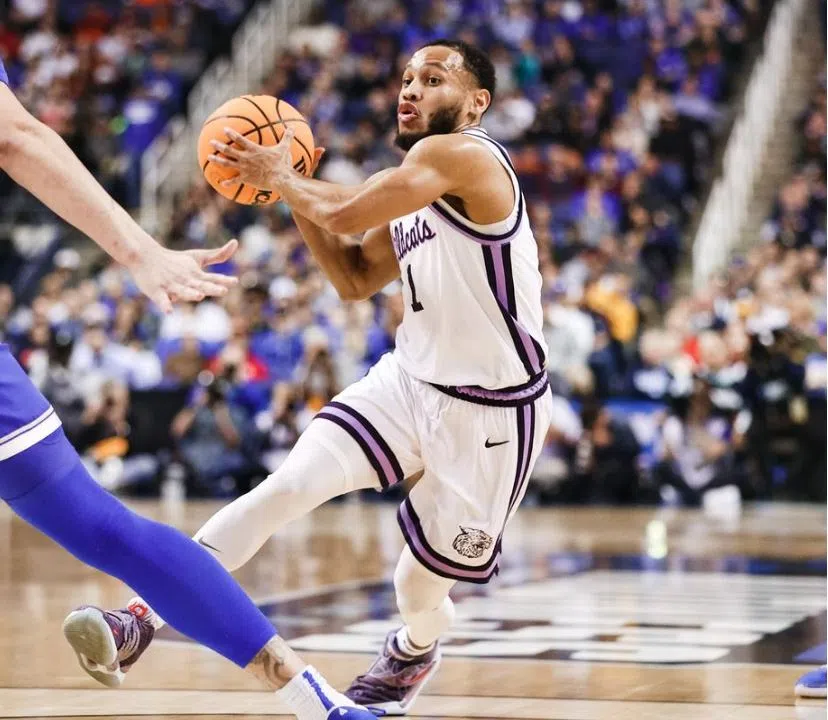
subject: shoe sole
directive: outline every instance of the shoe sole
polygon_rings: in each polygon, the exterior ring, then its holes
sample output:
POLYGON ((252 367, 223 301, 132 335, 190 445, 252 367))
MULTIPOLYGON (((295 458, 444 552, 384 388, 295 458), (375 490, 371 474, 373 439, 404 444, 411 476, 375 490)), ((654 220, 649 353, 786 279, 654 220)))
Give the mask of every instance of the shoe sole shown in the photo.
POLYGON ((63 634, 74 651, 83 670, 98 682, 109 688, 118 688, 123 683, 124 673, 120 670, 118 662, 118 653, 112 632, 102 613, 94 608, 86 608, 69 613, 63 624, 63 634))
POLYGON ((828 689, 824 687, 818 688, 813 688, 806 686, 797 685, 795 688, 796 697, 806 699, 824 699, 828 698, 828 689))
POLYGON ((435 675, 439 668, 443 658, 439 654, 433 666, 421 680, 411 694, 403 702, 392 702, 386 703, 365 705, 370 710, 382 711, 385 716, 401 716, 406 715, 416 700, 431 678, 435 675))

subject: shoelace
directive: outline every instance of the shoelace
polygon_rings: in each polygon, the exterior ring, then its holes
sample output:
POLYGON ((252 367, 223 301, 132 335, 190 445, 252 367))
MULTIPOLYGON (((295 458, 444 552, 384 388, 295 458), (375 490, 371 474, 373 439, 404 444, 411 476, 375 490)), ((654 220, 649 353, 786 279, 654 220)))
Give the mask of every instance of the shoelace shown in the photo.
POLYGON ((383 694, 399 695, 405 691, 418 680, 431 661, 410 663, 391 656, 386 656, 377 660, 367 673, 357 677, 352 685, 353 689, 358 689, 365 692, 375 700, 383 699, 383 694))
POLYGON ((118 658, 119 662, 123 662, 129 659, 138 649, 141 643, 142 638, 140 622, 133 614, 122 611, 109 612, 109 614, 117 618, 122 631, 122 644, 118 651, 118 658))

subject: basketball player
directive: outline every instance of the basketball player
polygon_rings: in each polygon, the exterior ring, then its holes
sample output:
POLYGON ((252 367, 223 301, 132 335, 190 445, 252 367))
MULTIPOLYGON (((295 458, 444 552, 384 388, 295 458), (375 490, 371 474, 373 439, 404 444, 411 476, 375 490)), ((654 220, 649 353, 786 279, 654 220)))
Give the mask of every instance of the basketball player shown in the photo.
MULTIPOLYGON (((406 67, 399 96, 397 144, 408 153, 400 167, 379 173, 360 186, 342 186, 301 177, 291 166, 289 130, 278 146, 265 149, 228 130, 231 143, 214 142, 212 161, 239 170, 234 180, 277 192, 291 208, 300 231, 322 270, 345 300, 366 299, 401 275, 406 306, 393 353, 385 355, 366 377, 344 391, 317 415, 282 466, 253 491, 221 510, 195 536, 228 570, 242 566, 278 528, 335 496, 365 487, 387 488, 416 473, 424 473, 399 510, 399 522, 406 544, 393 580, 404 627, 389 634, 376 663, 353 683, 347 694, 361 704, 391 714, 404 714, 440 662, 438 639, 451 624, 454 611, 448 592, 458 580, 485 584, 496 573, 504 527, 519 505, 550 422, 551 398, 546 375, 538 253, 515 172, 506 151, 478 126, 491 102, 496 80, 492 63, 480 50, 459 41, 436 41, 416 52, 406 67)), ((162 621, 147 608, 144 613, 157 625, 162 621)))
MULTIPOLYGON (((81 560, 128 583, 153 600, 177 628, 241 666, 278 693, 300 720, 326 720, 336 711, 336 718, 366 720, 375 717, 335 691, 280 640, 271 624, 210 554, 179 532, 132 513, 94 482, 65 436, 55 412, 13 358, 7 346, 0 343, 0 496, 16 514, 63 546, 81 560), (156 556, 158 547, 164 547, 163 560, 156 556)), ((197 301, 207 296, 222 296, 235 280, 204 271, 204 267, 229 259, 237 249, 234 241, 215 251, 174 252, 160 247, 106 194, 58 135, 30 115, 10 92, 6 72, 0 61, 0 169, 89 236, 130 271, 138 287, 167 312, 174 300, 197 301)), ((152 627, 132 612, 105 613, 93 608, 81 608, 68 618, 64 628, 88 673, 108 684, 130 666, 129 660, 152 638, 152 627)))

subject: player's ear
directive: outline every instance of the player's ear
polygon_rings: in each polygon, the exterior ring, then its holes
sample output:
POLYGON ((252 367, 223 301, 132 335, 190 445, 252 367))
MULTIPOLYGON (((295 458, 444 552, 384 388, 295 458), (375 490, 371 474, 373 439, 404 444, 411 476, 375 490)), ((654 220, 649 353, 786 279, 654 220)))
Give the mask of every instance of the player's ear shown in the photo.
POLYGON ((489 91, 483 88, 476 90, 474 97, 474 106, 477 112, 481 115, 488 109, 492 101, 491 95, 489 91))

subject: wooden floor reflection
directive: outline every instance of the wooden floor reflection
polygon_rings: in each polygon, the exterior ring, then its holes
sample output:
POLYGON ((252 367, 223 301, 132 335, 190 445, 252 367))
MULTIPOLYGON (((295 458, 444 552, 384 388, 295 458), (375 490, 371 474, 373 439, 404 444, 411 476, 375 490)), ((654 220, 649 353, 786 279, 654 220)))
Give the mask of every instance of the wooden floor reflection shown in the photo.
MULTIPOLYGON (((463 587, 458 594, 459 623, 448 644, 446 661, 412 715, 421 718, 523 718, 535 720, 685 720, 813 720, 825 717, 825 703, 793 703, 792 683, 809 665, 799 655, 825 644, 825 509, 799 505, 750 507, 739 519, 714 519, 693 511, 608 509, 525 509, 506 533, 503 571, 488 595, 463 587)), ((260 692, 248 677, 215 654, 170 635, 147 653, 120 692, 100 689, 80 671, 59 630, 65 613, 76 604, 122 605, 130 592, 114 580, 88 569, 0 507, 0 717, 225 718, 284 717, 284 710, 271 694, 260 692)), ((389 580, 402 543, 392 506, 352 503, 328 506, 272 538, 260 554, 236 576, 309 660, 341 688, 366 667, 386 623, 394 623, 389 580)), ((214 503, 135 503, 139 511, 193 533, 219 506, 214 503)))

